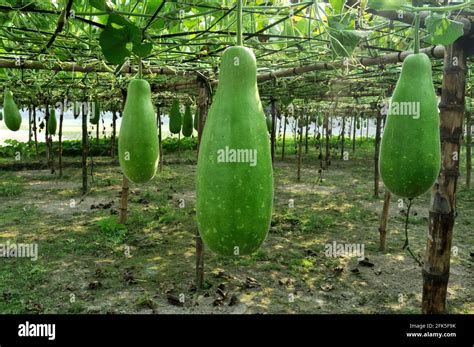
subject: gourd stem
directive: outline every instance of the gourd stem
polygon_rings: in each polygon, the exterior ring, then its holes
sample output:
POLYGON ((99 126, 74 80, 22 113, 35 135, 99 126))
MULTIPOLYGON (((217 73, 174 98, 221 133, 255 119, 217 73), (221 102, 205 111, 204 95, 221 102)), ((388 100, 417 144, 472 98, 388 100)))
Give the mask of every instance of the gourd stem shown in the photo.
POLYGON ((138 63, 139 64, 138 69, 138 75, 139 79, 142 79, 143 75, 142 68, 142 60, 143 59, 139 58, 138 63))
POLYGON ((237 44, 238 46, 242 46, 243 45, 242 28, 242 0, 238 0, 237 3, 237 44))
POLYGON ((419 35, 420 29, 420 15, 418 11, 415 15, 415 22, 414 45, 414 53, 417 54, 419 53, 420 47, 420 39, 419 35))

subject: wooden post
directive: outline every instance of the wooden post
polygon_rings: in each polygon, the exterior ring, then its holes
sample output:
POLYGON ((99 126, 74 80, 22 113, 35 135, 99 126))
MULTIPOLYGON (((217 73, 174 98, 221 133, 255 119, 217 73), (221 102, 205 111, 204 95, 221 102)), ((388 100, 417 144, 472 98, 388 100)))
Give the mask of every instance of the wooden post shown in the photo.
POLYGON ((45 129, 44 127, 45 133, 45 149, 46 157, 48 168, 50 168, 50 156, 49 137, 48 129, 49 115, 49 107, 47 104, 45 107, 45 129))
POLYGON ((330 133, 329 126, 329 114, 325 114, 324 122, 324 126, 326 133, 326 138, 325 157, 325 168, 329 168, 328 167, 330 164, 330 155, 331 157, 330 150, 330 135, 333 135, 330 133))
POLYGON ((380 220, 380 224, 379 229, 380 237, 379 250, 383 252, 385 252, 386 248, 386 240, 387 228, 389 212, 391 193, 390 191, 386 190, 385 194, 382 214, 380 220))
POLYGON ((276 106, 276 100, 272 98, 271 101, 271 115, 272 119, 271 136, 271 155, 272 163, 274 163, 275 159, 275 143, 276 119, 276 115, 277 111, 276 106))
POLYGON ((99 119, 96 125, 95 124, 96 128, 96 144, 99 145, 99 135, 100 121, 100 117, 99 119))
POLYGON ((29 127, 28 144, 29 149, 31 147, 32 137, 32 105, 30 105, 28 107, 28 111, 29 127))
POLYGON ((470 188, 471 184, 472 168, 472 111, 466 113, 466 168, 466 188, 470 188))
POLYGON ((356 117, 355 115, 353 116, 352 131, 353 133, 352 152, 355 153, 356 141, 356 117))
POLYGON ((345 135, 345 121, 346 117, 343 116, 342 119, 342 123, 341 140, 341 159, 344 159, 344 153, 345 135))
POLYGON ((87 162, 88 152, 88 142, 87 119, 87 113, 82 110, 82 193, 83 195, 87 194, 88 188, 87 162))
POLYGON ((121 194, 120 213, 119 218, 119 223, 121 224, 125 224, 127 220, 128 210, 127 212, 128 206, 128 201, 129 185, 129 181, 125 175, 123 175, 122 187, 121 194))
POLYGON ((301 178, 301 168, 302 152, 303 132, 303 122, 304 117, 303 115, 299 115, 297 119, 297 126, 298 130, 297 131, 298 137, 297 158, 297 181, 299 182, 301 178))
POLYGON ((377 110, 376 125, 375 149, 374 154, 374 197, 378 197, 379 195, 379 183, 380 182, 379 163, 380 146, 381 140, 381 125, 382 117, 380 108, 377 110))
POLYGON ((308 139, 309 121, 309 115, 307 114, 305 118, 305 154, 309 153, 308 152, 308 139))
POLYGON ((62 131, 63 127, 64 109, 65 105, 64 105, 60 107, 60 117, 59 122, 58 141, 59 147, 58 151, 59 169, 59 176, 61 179, 63 172, 62 152, 63 151, 62 142, 62 131))
POLYGON ((159 171, 161 172, 163 168, 163 155, 162 136, 162 130, 161 111, 161 104, 158 104, 157 107, 157 121, 158 131, 159 151, 159 171))
POLYGON ((467 47, 469 43, 466 37, 462 37, 453 44, 445 47, 443 78, 441 101, 439 107, 441 111, 440 119, 441 153, 442 162, 440 174, 437 181, 432 190, 432 203, 429 215, 429 230, 423 267, 422 271, 423 279, 422 312, 426 314, 440 314, 446 312, 446 297, 449 278, 451 247, 456 211, 455 195, 459 173, 459 156, 454 155, 459 153, 461 145, 466 77, 467 69, 466 63, 467 61, 466 52, 463 45, 467 47))
POLYGON ((282 161, 284 160, 285 156, 285 145, 286 129, 287 121, 287 118, 286 114, 283 121, 283 114, 281 118, 284 123, 283 124, 283 130, 282 147, 282 161))
POLYGON ((116 129, 117 111, 115 110, 113 110, 112 115, 112 126, 111 145, 111 151, 110 156, 111 154, 112 159, 115 159, 116 147, 116 129))
MULTIPOLYGON (((199 111, 198 134, 198 152, 199 150, 199 145, 201 140, 202 134, 207 117, 210 100, 211 95, 209 90, 207 81, 201 80, 199 83, 199 88, 198 103, 199 111)), ((202 289, 204 282, 204 245, 202 240, 200 236, 198 228, 196 226, 196 241, 195 245, 196 255, 196 285, 197 289, 202 289)))
POLYGON ((34 104, 33 107, 33 130, 35 145, 36 160, 39 160, 39 151, 37 135, 37 131, 36 112, 36 108, 34 104))

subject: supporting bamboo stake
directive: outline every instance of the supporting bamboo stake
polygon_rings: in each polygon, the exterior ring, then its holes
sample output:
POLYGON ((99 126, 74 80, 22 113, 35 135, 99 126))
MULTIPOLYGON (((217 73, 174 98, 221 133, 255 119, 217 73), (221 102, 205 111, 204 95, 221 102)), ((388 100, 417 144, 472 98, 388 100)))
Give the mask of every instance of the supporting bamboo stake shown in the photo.
POLYGON ((329 115, 327 114, 325 114, 324 119, 324 126, 326 133, 325 155, 325 169, 327 169, 329 167, 330 163, 330 155, 331 157, 330 150, 330 135, 333 135, 330 133, 329 126, 329 115))
POLYGON ((111 146, 111 152, 110 154, 112 159, 115 159, 116 147, 116 126, 117 114, 116 110, 113 110, 112 115, 112 127, 111 146))
POLYGON ((356 141, 356 117, 354 114, 353 118, 352 129, 353 134, 352 139, 352 152, 355 153, 356 141))
POLYGON ((446 53, 444 58, 443 81, 441 101, 439 107, 441 111, 440 120, 441 148, 441 155, 442 161, 440 174, 437 181, 432 190, 432 204, 429 215, 429 230, 423 267, 422 271, 423 279, 422 312, 426 314, 440 314, 446 312, 446 300, 449 277, 451 248, 456 210, 456 202, 455 198, 459 168, 459 152, 461 144, 467 66, 466 65, 467 59, 463 44, 469 45, 461 38, 451 45, 445 47, 446 53))
POLYGON ((301 168, 302 152, 303 132, 303 115, 299 115, 297 122, 298 130, 298 135, 297 164, 297 181, 299 182, 301 178, 301 168))
POLYGON ((122 187, 121 194, 120 212, 119 219, 119 223, 124 225, 127 221, 128 209, 128 203, 129 185, 129 181, 125 175, 123 175, 122 187))
POLYGON ((58 151, 59 169, 59 176, 61 179, 63 172, 63 170, 62 153, 63 152, 62 139, 63 120, 64 114, 64 107, 61 107, 60 110, 59 128, 58 135, 58 141, 59 147, 58 151))
POLYGON ((343 117, 342 120, 341 140, 341 159, 344 159, 344 153, 345 135, 345 121, 346 117, 343 117))
MULTIPOLYGON (((200 80, 200 85, 198 99, 199 114, 198 129, 198 152, 199 150, 199 145, 201 140, 202 134, 207 116, 210 102, 210 91, 208 86, 207 81, 200 80)), ((196 241, 195 245, 196 259, 196 285, 197 289, 202 289, 204 282, 204 245, 202 240, 200 236, 198 228, 196 227, 195 237, 196 241)))
POLYGON ((283 161, 285 157, 285 144, 286 130, 287 120, 288 122, 287 116, 284 117, 284 121, 283 118, 283 114, 281 118, 284 123, 283 124, 283 130, 282 147, 282 157, 281 155, 282 161, 283 161))
POLYGON ((159 103, 157 106, 157 121, 158 131, 159 151, 159 171, 161 172, 163 168, 163 154, 162 135, 162 129, 161 112, 161 108, 159 103))
POLYGON ((379 249, 380 251, 385 252, 386 248, 386 240, 387 228, 389 212, 391 193, 390 191, 386 190, 385 194, 382 214, 380 220, 379 232, 380 236, 379 249))
POLYGON ((275 142, 276 120, 276 115, 277 111, 276 106, 276 100, 272 98, 271 101, 271 115, 272 119, 271 136, 271 155, 272 163, 274 163, 275 159, 275 142))
POLYGON ((36 113, 36 108, 33 104, 33 130, 35 145, 36 160, 39 160, 39 150, 37 134, 37 130, 36 113))
POLYGON ((29 129, 28 141, 28 145, 29 149, 31 147, 32 137, 32 107, 30 104, 28 107, 28 111, 29 129))
POLYGON ((87 114, 82 109, 82 193, 83 195, 87 194, 88 190, 88 181, 87 168, 88 146, 88 142, 87 119, 87 114))
POLYGON ((466 130, 467 134, 466 135, 466 188, 470 188, 471 184, 472 168, 472 111, 466 113, 466 130))
POLYGON ((309 153, 308 152, 308 138, 309 122, 309 115, 306 115, 305 126, 305 154, 309 153))
POLYGON ((381 141, 381 125, 382 117, 380 108, 377 110, 376 125, 375 149, 374 154, 374 197, 378 197, 379 195, 379 185, 380 181, 379 164, 380 145, 381 141))

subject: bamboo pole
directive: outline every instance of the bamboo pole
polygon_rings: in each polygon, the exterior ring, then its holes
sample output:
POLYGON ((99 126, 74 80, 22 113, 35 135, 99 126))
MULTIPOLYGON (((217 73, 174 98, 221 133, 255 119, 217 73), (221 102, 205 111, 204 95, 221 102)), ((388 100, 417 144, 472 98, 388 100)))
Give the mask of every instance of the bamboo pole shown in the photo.
POLYGON ((59 171, 59 177, 61 178, 63 174, 63 166, 62 155, 63 151, 62 138, 63 123, 64 113, 64 107, 61 107, 60 110, 59 124, 58 139, 58 144, 59 146, 58 151, 59 171))
POLYGON ((39 160, 39 149, 37 135, 37 128, 36 111, 36 107, 37 106, 33 105, 33 130, 35 146, 36 160, 39 160))
POLYGON ((82 193, 83 195, 87 194, 88 190, 88 182, 87 167, 88 147, 88 143, 87 120, 87 114, 82 109, 82 193))
POLYGON ((391 193, 390 191, 386 190, 384 200, 383 208, 380 220, 379 232, 380 236, 379 245, 379 250, 383 252, 385 252, 386 248, 386 242, 387 228, 389 212, 391 193))
POLYGON ((298 138, 297 136, 298 141, 297 152, 297 181, 299 182, 301 179, 301 172, 302 152, 303 132, 303 121, 304 117, 303 115, 299 115, 297 119, 297 129, 298 138))
POLYGON ((432 203, 429 215, 430 219, 426 250, 422 272, 423 278, 422 312, 426 314, 441 314, 446 312, 446 298, 449 279, 451 247, 456 211, 456 190, 459 173, 459 160, 454 160, 455 154, 459 154, 461 145, 467 66, 467 59, 462 40, 458 39, 454 44, 446 46, 446 54, 444 58, 443 83, 441 101, 439 107, 441 111, 440 117, 441 155, 442 161, 440 174, 437 181, 432 190, 432 203))
POLYGON ((283 122, 283 129, 282 146, 282 155, 281 157, 283 162, 285 158, 285 146, 286 130, 287 122, 288 120, 286 114, 283 121, 283 114, 281 118, 283 122))
POLYGON ((472 168, 472 111, 470 111, 466 113, 466 130, 467 134, 466 135, 466 188, 470 188, 471 184, 472 168))
POLYGON ((275 137, 276 125, 276 115, 277 111, 276 106, 276 100, 272 98, 271 101, 271 115, 272 119, 271 136, 271 155, 272 163, 274 163, 275 159, 275 137))

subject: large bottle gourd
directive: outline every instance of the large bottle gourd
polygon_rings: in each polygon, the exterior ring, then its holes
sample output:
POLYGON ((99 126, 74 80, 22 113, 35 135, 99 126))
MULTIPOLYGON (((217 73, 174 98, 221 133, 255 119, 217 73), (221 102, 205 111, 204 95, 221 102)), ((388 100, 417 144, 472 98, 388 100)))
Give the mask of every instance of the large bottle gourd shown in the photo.
POLYGON ((178 134, 181 132, 182 122, 182 114, 181 116, 179 101, 175 99, 172 104, 170 111, 169 120, 169 129, 172 134, 178 134))
POLYGON ((182 132, 183 136, 188 137, 192 136, 193 130, 193 118, 191 109, 190 105, 186 105, 185 112, 183 117, 182 132))
POLYGON ((382 138, 380 154, 380 173, 385 186, 393 193, 404 198, 413 198, 424 193, 432 187, 439 173, 440 165, 440 141, 438 103, 432 80, 431 64, 428 57, 424 54, 412 54, 407 57, 403 64, 401 74, 395 88, 388 110, 387 120, 382 138))
POLYGON ((266 238, 271 219, 273 196, 273 179, 270 147, 264 113, 259 96, 256 80, 256 62, 254 54, 250 49, 242 47, 229 47, 223 53, 220 69, 219 84, 206 120, 199 149, 197 172, 197 221, 200 234, 206 246, 222 255, 235 256, 249 254, 257 250, 266 238))
POLYGON ((50 135, 54 135, 56 134, 57 126, 57 121, 54 109, 51 109, 47 123, 48 128, 48 132, 50 135))
POLYGON ((159 151, 156 120, 151 98, 151 91, 149 83, 145 80, 141 79, 135 79, 130 81, 127 92, 127 96, 123 113, 119 136, 118 145, 119 157, 120 165, 126 177, 131 181, 135 183, 145 183, 153 178, 157 169, 159 157, 159 151))
POLYGON ((20 129, 22 119, 18 108, 13 98, 13 93, 10 91, 6 91, 4 97, 3 111, 5 126, 12 131, 16 131, 20 129))

